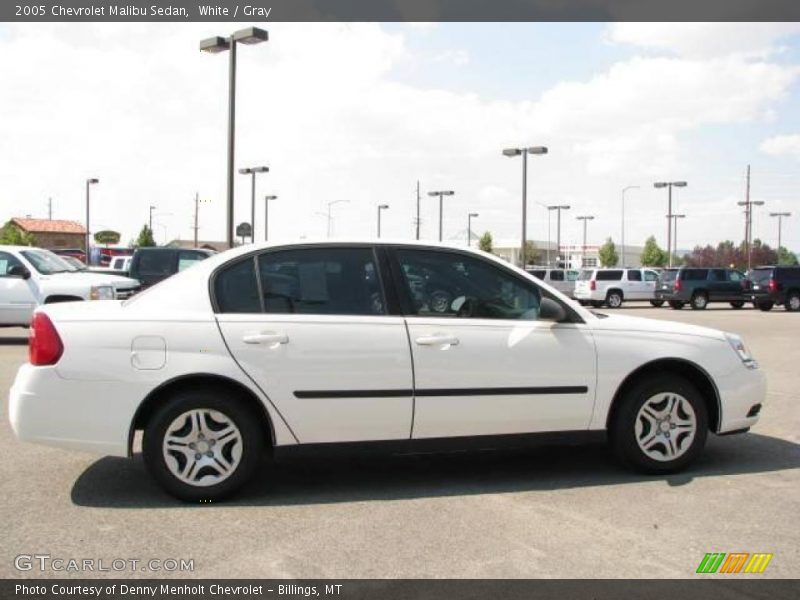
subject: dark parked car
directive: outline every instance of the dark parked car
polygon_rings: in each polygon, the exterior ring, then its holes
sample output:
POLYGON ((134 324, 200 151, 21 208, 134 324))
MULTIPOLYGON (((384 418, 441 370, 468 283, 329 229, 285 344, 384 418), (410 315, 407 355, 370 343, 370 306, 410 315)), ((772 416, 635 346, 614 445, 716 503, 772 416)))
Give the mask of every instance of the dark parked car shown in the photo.
POLYGON ((747 277, 742 273, 734 269, 726 268, 706 268, 683 267, 676 269, 666 269, 660 275, 656 291, 656 299, 666 301, 674 309, 681 309, 688 303, 694 309, 705 309, 709 302, 728 302, 735 309, 742 308, 749 299, 747 287, 747 277))
POLYGON ((214 254, 212 251, 203 249, 186 249, 163 247, 153 247, 151 248, 140 248, 136 250, 131 261, 128 276, 138 280, 141 284, 141 289, 145 289, 190 266, 201 260, 205 259, 214 254))
POLYGON ((748 273, 749 285, 748 296, 755 306, 763 311, 769 311, 776 305, 783 305, 787 311, 800 311, 800 267, 796 266, 788 267, 767 266, 754 268, 748 273))

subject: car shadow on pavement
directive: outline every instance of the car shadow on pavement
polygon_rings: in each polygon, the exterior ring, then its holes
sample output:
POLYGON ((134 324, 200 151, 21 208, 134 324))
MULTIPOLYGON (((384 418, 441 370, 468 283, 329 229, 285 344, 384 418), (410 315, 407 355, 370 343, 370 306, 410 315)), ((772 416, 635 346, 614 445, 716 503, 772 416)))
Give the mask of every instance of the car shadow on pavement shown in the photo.
MULTIPOLYGON (((240 493, 226 502, 225 506, 281 506, 539 491, 637 483, 648 481, 663 481, 672 486, 689 485, 695 478, 760 473, 800 468, 800 444, 755 433, 724 438, 711 437, 701 458, 688 470, 680 474, 664 476, 645 476, 629 472, 618 466, 605 445, 541 447, 512 452, 506 451, 394 456, 363 456, 344 458, 305 458, 266 463, 258 477, 240 493)), ((161 491, 147 473, 139 454, 132 459, 107 457, 95 462, 82 473, 73 486, 71 498, 76 505, 89 507, 128 508, 180 507, 186 505, 161 491)))

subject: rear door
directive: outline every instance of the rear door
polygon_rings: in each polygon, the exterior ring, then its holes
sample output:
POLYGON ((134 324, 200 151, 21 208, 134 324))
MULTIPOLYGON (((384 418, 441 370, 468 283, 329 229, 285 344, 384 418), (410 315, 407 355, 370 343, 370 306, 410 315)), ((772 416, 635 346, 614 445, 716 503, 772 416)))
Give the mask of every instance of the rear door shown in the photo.
POLYGON ((726 269, 711 269, 709 273, 708 286, 709 301, 726 301, 730 300, 733 294, 732 289, 732 285, 728 278, 726 269))
POLYGON ((645 295, 644 299, 650 300, 655 298, 655 293, 659 278, 658 272, 648 269, 643 269, 643 275, 645 290, 645 295))
POLYGON ((301 443, 408 439, 411 433, 413 381, 408 335, 402 315, 388 315, 375 252, 371 246, 310 246, 303 248, 269 250, 249 256, 215 274, 213 285, 218 324, 234 358, 279 410, 301 443))
POLYGON ((648 298, 643 278, 642 270, 634 269, 629 269, 626 273, 626 279, 624 291, 626 298, 630 300, 640 300, 648 298))
POLYGON ((589 423, 594 401, 596 361, 593 337, 583 323, 555 323, 537 320, 541 291, 536 284, 490 261, 453 250, 409 248, 398 247, 394 252, 395 277, 404 299, 415 373, 415 400, 413 438, 427 438, 585 429, 589 423), (421 286, 406 274, 419 272, 431 274, 421 286), (443 311, 438 310, 437 296, 444 293, 451 301, 443 311))

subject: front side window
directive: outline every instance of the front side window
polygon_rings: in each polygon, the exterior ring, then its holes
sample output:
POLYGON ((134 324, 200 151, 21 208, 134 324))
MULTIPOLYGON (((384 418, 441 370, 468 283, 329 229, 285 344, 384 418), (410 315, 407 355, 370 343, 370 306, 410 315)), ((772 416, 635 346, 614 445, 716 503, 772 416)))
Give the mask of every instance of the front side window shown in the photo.
POLYGON ((368 248, 312 248, 306 249, 269 252, 258 257, 258 272, 264 310, 269 313, 284 313, 334 315, 385 315, 385 306, 372 250, 368 248))
POLYGON ((402 249, 396 252, 412 305, 412 311, 419 316, 538 320, 540 294, 536 286, 516 277, 500 268, 480 259, 454 252, 402 249))
POLYGON ((653 282, 657 281, 659 276, 657 272, 653 271, 646 270, 645 272, 644 270, 644 275, 645 281, 649 282, 653 282))
POLYGON ((13 267, 23 267, 22 263, 13 255, 9 253, 5 252, 0 252, 0 277, 9 277, 15 275, 8 273, 13 267))
POLYGON ((740 272, 733 270, 732 269, 729 273, 729 278, 731 282, 740 283, 745 280, 745 275, 740 272))

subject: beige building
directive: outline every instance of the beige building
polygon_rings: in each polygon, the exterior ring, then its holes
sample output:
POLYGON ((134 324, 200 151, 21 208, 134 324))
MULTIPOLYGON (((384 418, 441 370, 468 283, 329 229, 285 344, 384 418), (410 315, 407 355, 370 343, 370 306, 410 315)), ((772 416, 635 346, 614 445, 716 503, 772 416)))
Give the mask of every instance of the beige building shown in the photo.
POLYGON ((23 218, 11 218, 11 224, 24 233, 28 233, 33 237, 35 246, 52 250, 63 249, 84 249, 86 231, 83 225, 75 221, 23 218))

